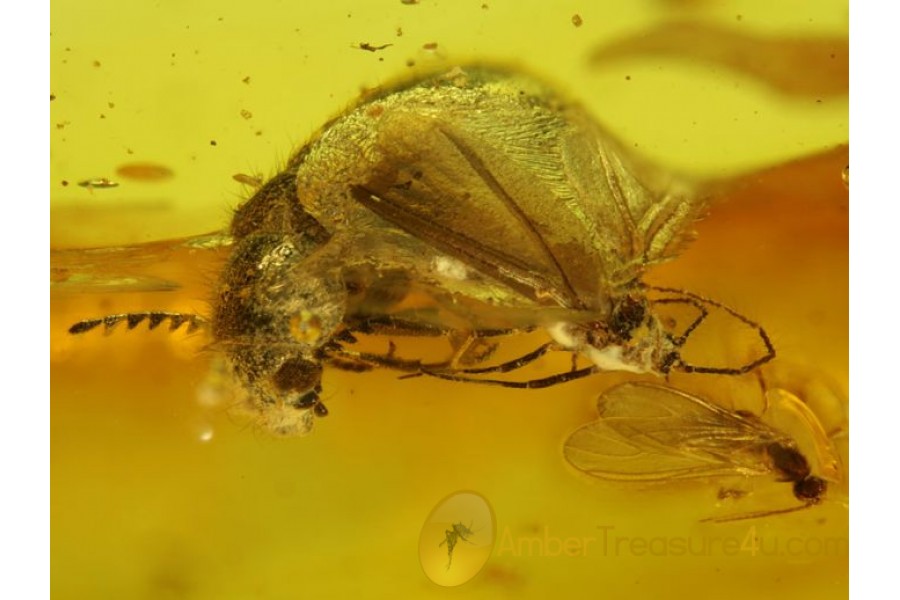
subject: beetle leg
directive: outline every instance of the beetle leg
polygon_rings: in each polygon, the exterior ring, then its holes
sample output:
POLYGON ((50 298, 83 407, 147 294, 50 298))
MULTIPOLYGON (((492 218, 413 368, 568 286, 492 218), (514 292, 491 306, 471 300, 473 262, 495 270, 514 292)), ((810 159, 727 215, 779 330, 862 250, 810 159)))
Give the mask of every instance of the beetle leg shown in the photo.
POLYGON ((556 385, 588 376, 601 371, 598 367, 592 366, 585 368, 555 374, 551 376, 523 381, 512 381, 489 379, 482 379, 438 371, 422 370, 423 374, 446 380, 521 389, 540 389, 556 385))

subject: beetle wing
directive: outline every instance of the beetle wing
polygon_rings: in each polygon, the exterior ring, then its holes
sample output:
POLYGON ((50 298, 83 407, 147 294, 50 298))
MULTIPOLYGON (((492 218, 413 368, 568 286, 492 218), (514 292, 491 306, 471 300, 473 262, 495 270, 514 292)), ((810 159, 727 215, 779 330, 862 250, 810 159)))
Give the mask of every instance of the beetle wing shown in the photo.
MULTIPOLYGON (((475 124, 467 120, 464 126, 403 110, 384 118, 378 146, 382 159, 355 198, 378 215, 443 252, 531 297, 538 302, 577 307, 580 297, 573 285, 571 256, 553 244, 551 225, 577 235, 585 229, 565 220, 572 215, 549 215, 557 203, 533 171, 511 162, 508 155, 519 149, 503 143, 503 123, 485 124, 486 131, 472 130, 475 124), (524 195, 543 208, 536 214, 524 202, 524 195)), ((530 131, 520 137, 546 138, 553 125, 551 121, 535 120, 527 124, 530 131)), ((581 275, 586 280, 598 280, 597 263, 585 264, 581 275)))
POLYGON ((701 203, 674 189, 664 177, 627 159, 621 147, 580 108, 560 104, 541 88, 527 82, 495 73, 476 73, 463 84, 423 86, 381 97, 375 136, 360 154, 372 163, 358 184, 352 186, 353 199, 395 227, 542 304, 608 310, 608 300, 617 287, 632 284, 646 264, 670 258, 689 237, 689 228, 702 210, 701 203))
POLYGON ((693 225, 707 213, 707 201, 694 186, 632 155, 583 111, 569 111, 569 126, 561 143, 564 166, 576 198, 594 218, 594 225, 603 235, 598 236, 599 257, 603 262, 608 286, 624 285, 638 277, 646 266, 671 259, 678 255, 695 236, 693 225))
POLYGON ((598 402, 599 419, 575 431, 566 441, 564 451, 567 460, 576 468, 598 478, 645 481, 659 481, 671 479, 716 477, 726 475, 757 475, 772 472, 765 449, 772 443, 794 446, 793 441, 760 421, 725 410, 695 396, 664 386, 645 383, 626 383, 604 393, 598 402))

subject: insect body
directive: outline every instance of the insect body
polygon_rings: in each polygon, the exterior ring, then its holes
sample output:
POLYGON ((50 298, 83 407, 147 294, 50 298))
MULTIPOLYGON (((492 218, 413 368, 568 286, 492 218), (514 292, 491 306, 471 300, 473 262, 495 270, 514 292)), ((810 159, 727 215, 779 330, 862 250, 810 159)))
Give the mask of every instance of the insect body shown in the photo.
POLYGON ((560 347, 584 352, 599 368, 662 373, 679 366, 678 343, 651 310, 639 277, 648 265, 671 258, 691 236, 691 225, 706 209, 685 185, 631 160, 583 109, 564 102, 526 77, 485 69, 458 70, 376 94, 331 123, 290 161, 286 170, 264 186, 237 213, 232 224, 237 253, 224 274, 212 327, 245 384, 276 397, 283 384, 261 386, 290 364, 290 403, 305 408, 317 393, 319 372, 313 355, 330 341, 341 322, 387 317, 413 331, 434 326, 471 332, 546 327, 560 347), (401 299, 415 295, 431 299, 431 307, 406 309, 401 299), (396 302, 372 302, 386 291, 396 302))
MULTIPOLYGON (((220 275, 209 322, 214 347, 222 351, 251 402, 260 411, 297 411, 297 433, 307 431, 311 412, 325 413, 318 401, 322 364, 353 339, 353 331, 389 328, 396 335, 457 331, 475 337, 544 327, 554 339, 551 349, 577 351, 592 360, 592 367, 527 386, 538 387, 604 369, 664 374, 672 370, 743 373, 775 355, 761 327, 727 308, 730 313, 758 330, 768 350, 764 357, 735 369, 694 367, 682 361, 679 350, 692 330, 705 318, 708 301, 691 294, 651 301, 640 278, 647 266, 672 258, 692 236, 691 226, 706 210, 690 186, 633 159, 580 107, 561 100, 538 83, 520 75, 486 68, 457 69, 372 94, 328 125, 237 210, 232 222, 233 254, 220 275), (654 309, 657 302, 695 305, 701 315, 679 336, 665 330, 654 309)), ((453 379, 468 379, 467 374, 449 368, 418 370, 453 379)), ((387 359, 374 364, 415 369, 415 363, 387 359)), ((529 361, 523 360, 493 370, 505 371, 529 361)))
MULTIPOLYGON (((647 383, 625 383, 605 392, 598 402, 599 418, 575 431, 564 444, 565 459, 578 470, 600 479, 641 482, 652 482, 723 477, 731 475, 756 476, 767 474, 792 484, 793 494, 805 507, 818 504, 826 493, 828 485, 825 479, 812 474, 811 467, 793 439, 751 415, 728 411, 698 397, 669 387, 647 383)), ((793 508, 742 515, 737 518, 749 518, 798 510, 793 508)))
POLYGON ((470 527, 465 526, 462 522, 458 522, 453 524, 451 528, 445 531, 445 538, 438 546, 447 545, 448 555, 448 560, 447 569, 449 569, 452 563, 452 558, 455 547, 460 539, 469 542, 469 536, 474 534, 470 527))

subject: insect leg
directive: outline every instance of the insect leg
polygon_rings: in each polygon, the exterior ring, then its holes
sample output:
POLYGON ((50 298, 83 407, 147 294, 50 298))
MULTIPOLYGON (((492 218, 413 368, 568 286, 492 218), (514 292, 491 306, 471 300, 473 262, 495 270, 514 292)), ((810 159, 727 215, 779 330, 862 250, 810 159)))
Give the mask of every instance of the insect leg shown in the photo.
MULTIPOLYGON (((454 350, 453 355, 449 360, 429 365, 439 370, 473 374, 512 371, 537 359, 550 349, 551 344, 523 356, 492 367, 478 368, 458 368, 459 364, 482 363, 489 359, 495 348, 491 342, 484 352, 475 356, 471 356, 477 348, 477 342, 496 337, 521 333, 529 329, 486 329, 462 332, 451 328, 445 328, 435 325, 424 325, 390 316, 380 316, 353 321, 347 324, 347 329, 341 332, 341 340, 336 336, 331 340, 329 351, 343 350, 339 343, 343 341, 354 343, 353 333, 361 333, 371 335, 389 335, 418 337, 422 336, 429 337, 445 336, 449 338, 451 346, 454 350)), ((392 342, 387 355, 367 355, 366 360, 375 360, 379 366, 401 370, 409 370, 417 362, 398 359, 392 362, 394 346, 392 342)))
MULTIPOLYGON (((452 359, 445 361, 430 363, 426 363, 413 359, 401 359, 396 357, 390 352, 386 355, 353 352, 342 348, 336 348, 329 353, 329 359, 340 361, 342 359, 364 363, 374 366, 380 366, 402 371, 413 372, 417 375, 421 372, 429 371, 433 374, 439 372, 446 375, 457 375, 461 376, 494 373, 507 373, 526 366, 544 355, 549 351, 558 349, 554 343, 545 343, 534 350, 516 358, 499 364, 487 367, 471 368, 456 368, 452 359)), ((345 370, 366 370, 348 366, 345 370)), ((346 368, 340 364, 333 364, 339 368, 346 368)))
POLYGON ((422 373, 430 376, 452 381, 471 383, 521 389, 540 389, 582 378, 601 371, 595 366, 574 370, 546 377, 524 381, 512 381, 489 379, 482 379, 445 372, 423 369, 422 373))
POLYGON ((451 330, 437 326, 427 325, 406 320, 391 316, 374 316, 347 320, 347 329, 353 332, 370 335, 379 335, 421 337, 437 337, 449 334, 451 330))
POLYGON ((693 332, 709 315, 709 311, 701 304, 697 300, 690 298, 664 298, 666 299, 651 300, 651 304, 686 304, 697 308, 700 313, 684 331, 679 337, 673 339, 673 343, 679 347, 685 344, 688 338, 693 332))
POLYGON ((723 310, 755 331, 766 348, 765 355, 738 368, 707 367, 692 365, 683 361, 679 358, 673 366, 683 372, 692 373, 735 375, 745 374, 774 359, 776 355, 775 349, 765 329, 758 323, 739 313, 735 310, 719 302, 681 289, 655 286, 645 286, 650 290, 666 293, 677 294, 681 296, 695 300, 700 303, 718 308, 723 310))
POLYGON ((417 359, 403 359, 394 356, 362 352, 357 352, 339 347, 328 351, 322 358, 330 365, 341 369, 353 371, 364 371, 376 367, 382 367, 404 372, 417 374, 424 370, 434 369, 439 371, 449 366, 449 361, 430 363, 424 363, 417 359))
POLYGON ((488 360, 498 347, 498 343, 489 341, 486 336, 477 331, 453 331, 448 334, 451 346, 454 350, 450 362, 451 370, 458 370, 459 365, 469 365, 483 363, 488 360))
POLYGON ((554 343, 545 343, 534 350, 526 354, 500 364, 487 367, 475 368, 453 369, 453 373, 470 374, 505 373, 516 370, 536 360, 551 350, 556 349, 554 343))

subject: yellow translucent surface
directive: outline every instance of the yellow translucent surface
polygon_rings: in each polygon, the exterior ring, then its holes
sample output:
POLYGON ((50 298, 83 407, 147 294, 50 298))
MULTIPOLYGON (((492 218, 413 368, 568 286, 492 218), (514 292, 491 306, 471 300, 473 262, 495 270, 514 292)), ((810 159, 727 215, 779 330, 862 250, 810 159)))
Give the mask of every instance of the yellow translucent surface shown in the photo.
MULTIPOLYGON (((788 485, 764 479, 726 484, 747 487, 754 493, 740 500, 717 501, 722 482, 637 489, 580 477, 564 463, 560 446, 573 429, 595 417, 595 398, 623 376, 600 376, 541 391, 500 390, 419 379, 397 381, 395 373, 325 374, 325 399, 331 413, 307 439, 276 440, 196 398, 209 370, 202 339, 158 332, 70 337, 64 331, 75 319, 141 308, 205 311, 206 287, 215 274, 215 261, 178 257, 165 274, 190 284, 178 293, 51 296, 52 590, 57 597, 221 598, 323 596, 405 597, 460 593, 482 596, 605 595, 609 597, 827 597, 847 595, 845 495, 840 484, 823 506, 790 515, 722 525, 698 524, 703 517, 796 505, 788 485), (438 501, 459 490, 473 490, 492 503, 498 543, 483 572, 461 588, 442 589, 427 579, 419 564, 419 535, 438 501), (557 538, 582 552, 555 553, 557 538), (678 555, 679 538, 692 551, 678 555)), ((51 22, 51 235, 57 246, 143 241, 221 228, 247 190, 230 178, 237 173, 270 175, 305 138, 356 96, 359 89, 408 73, 407 59, 426 66, 443 59, 511 62, 546 77, 588 105, 614 132, 666 166, 716 178, 799 157, 847 140, 847 97, 783 98, 746 76, 706 64, 655 57, 591 68, 585 58, 596 45, 676 16, 702 19, 762 32, 845 35, 847 16, 844 3, 815 3, 815 13, 794 12, 794 3, 637 2, 631 3, 499 2, 428 2, 410 6, 391 2, 259 3, 55 2, 51 22), (168 166, 175 176, 155 183, 121 179, 114 172, 122 164, 148 161, 168 166), (75 183, 97 177, 117 179, 119 188, 87 190, 75 183), (395 45, 374 53, 351 47, 364 42, 395 45)), ((827 431, 840 427, 847 386, 847 194, 839 175, 847 159, 839 155, 757 177, 700 225, 698 241, 678 260, 654 272, 650 279, 718 298, 766 325, 780 355, 766 372, 766 380, 810 402, 827 431)), ((680 375, 671 382, 722 402, 759 409, 756 379, 680 375)), ((549 374, 567 363, 564 357, 538 365, 535 373, 549 374)), ((835 440, 846 461, 846 440, 835 440)))

